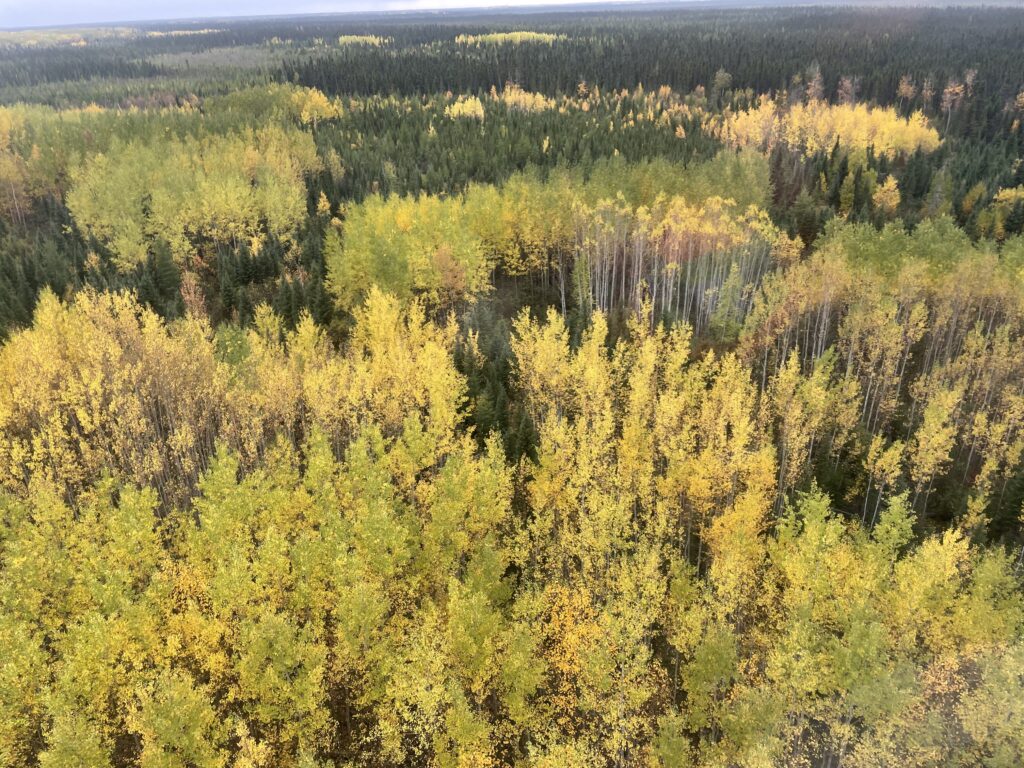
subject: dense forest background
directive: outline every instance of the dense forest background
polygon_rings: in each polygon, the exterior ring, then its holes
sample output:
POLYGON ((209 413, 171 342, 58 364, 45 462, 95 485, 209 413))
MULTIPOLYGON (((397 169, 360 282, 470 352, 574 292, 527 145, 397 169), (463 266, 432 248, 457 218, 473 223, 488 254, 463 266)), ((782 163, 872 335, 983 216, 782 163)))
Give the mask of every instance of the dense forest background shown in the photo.
POLYGON ((0 31, 0 649, 0 766, 287 767, 970 766, 1024 765, 1024 131, 1024 12, 1017 8, 708 8, 328 16, 0 31))

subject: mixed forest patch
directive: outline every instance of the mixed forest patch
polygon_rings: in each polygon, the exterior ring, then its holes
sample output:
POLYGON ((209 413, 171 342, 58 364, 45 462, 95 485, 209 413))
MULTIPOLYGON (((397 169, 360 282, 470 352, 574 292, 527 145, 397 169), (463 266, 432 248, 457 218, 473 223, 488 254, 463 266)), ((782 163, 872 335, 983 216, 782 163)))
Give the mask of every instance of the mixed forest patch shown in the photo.
POLYGON ((705 8, 671 11, 311 17, 0 32, 0 668, 0 766, 190 768, 450 766, 459 768, 1017 766, 1024 762, 1024 238, 1024 13, 1018 9, 705 8))

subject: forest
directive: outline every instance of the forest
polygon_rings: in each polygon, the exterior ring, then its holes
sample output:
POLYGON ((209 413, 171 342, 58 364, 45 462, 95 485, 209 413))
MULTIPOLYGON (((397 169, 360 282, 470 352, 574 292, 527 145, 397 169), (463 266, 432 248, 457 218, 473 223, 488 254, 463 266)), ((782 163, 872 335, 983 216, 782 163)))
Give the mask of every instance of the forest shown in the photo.
POLYGON ((0 30, 0 768, 1018 768, 1024 760, 1024 9, 1008 7, 721 7, 701 6, 329 15, 0 30))

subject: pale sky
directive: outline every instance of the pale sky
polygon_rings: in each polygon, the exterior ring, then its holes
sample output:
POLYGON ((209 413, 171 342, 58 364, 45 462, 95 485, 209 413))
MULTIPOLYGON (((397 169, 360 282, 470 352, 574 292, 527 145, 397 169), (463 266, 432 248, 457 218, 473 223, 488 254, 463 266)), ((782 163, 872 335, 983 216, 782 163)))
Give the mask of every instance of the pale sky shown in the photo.
POLYGON ((332 0, 214 0, 0 0, 0 29, 27 26, 57 25, 232 16, 250 16, 276 14, 333 13, 359 11, 418 10, 470 8, 490 6, 521 6, 561 4, 572 2, 591 2, 595 0, 332 0))

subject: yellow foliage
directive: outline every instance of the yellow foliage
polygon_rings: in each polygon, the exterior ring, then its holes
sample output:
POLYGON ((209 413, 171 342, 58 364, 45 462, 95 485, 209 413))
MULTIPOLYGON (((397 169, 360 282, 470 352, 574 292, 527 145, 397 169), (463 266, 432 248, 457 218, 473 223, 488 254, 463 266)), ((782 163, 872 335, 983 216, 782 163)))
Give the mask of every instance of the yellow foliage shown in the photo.
POLYGON ((916 112, 907 118, 902 118, 895 109, 856 104, 831 105, 821 100, 785 106, 763 97, 756 106, 728 115, 722 129, 723 139, 735 145, 769 149, 778 144, 786 145, 807 155, 830 151, 837 142, 848 151, 863 151, 871 147, 876 154, 890 157, 909 154, 919 149, 928 152, 935 150, 940 142, 938 133, 930 126, 922 113, 916 112))
POLYGON ((466 118, 484 121, 484 108, 480 99, 475 96, 461 96, 452 104, 448 105, 445 109, 445 114, 448 118, 453 119, 466 118))
POLYGON ((566 39, 566 35, 525 31, 514 31, 501 33, 490 33, 479 35, 458 35, 455 39, 457 44, 472 46, 498 45, 509 44, 514 45, 525 44, 545 44, 550 45, 558 41, 566 39))
POLYGON ((526 112, 538 112, 555 108, 555 101, 541 94, 528 92, 513 83, 508 83, 497 98, 511 108, 526 112))
MULTIPOLYGON (((12 763, 109 765, 118 743, 134 739, 142 766, 309 765, 331 753, 351 761, 496 766, 509 755, 524 765, 613 765, 617 754, 666 765, 796 765, 833 748, 854 757, 929 752, 932 710, 957 727, 956 741, 935 746, 968 762, 1017 739, 1022 604, 1010 555, 974 546, 960 530, 916 536, 907 494, 892 495, 869 526, 839 516, 803 472, 816 444, 847 430, 852 390, 824 352, 810 368, 794 348, 761 387, 744 355, 694 352, 688 327, 651 325, 643 308, 610 344, 609 320, 596 311, 577 337, 558 311, 539 321, 525 311, 513 322, 511 384, 536 435, 536 457, 510 463, 498 434, 478 443, 465 425, 468 382, 455 364, 461 331, 428 319, 422 307, 370 289, 344 344, 336 349, 307 315, 292 330, 263 306, 249 328, 223 327, 215 335, 196 317, 166 325, 130 297, 83 292, 69 305, 44 295, 32 328, 16 333, 0 350, 0 635, 6 655, 0 669, 0 756, 12 763), (818 740, 804 741, 811 720, 818 740)), ((962 340, 961 357, 911 388, 922 402, 908 447, 878 437, 867 446, 864 467, 877 489, 926 482, 950 460, 970 393, 943 382, 1012 372, 1013 337, 976 331, 962 340)), ((889 377, 923 319, 911 289, 901 312, 862 274, 872 296, 840 330, 853 379, 863 359, 889 377)), ((1013 386, 989 418, 971 418, 972 437, 996 464, 1011 463, 1024 404, 1013 386)), ((793 263, 795 301, 816 309, 822 280, 836 302, 859 286, 834 271, 836 244, 830 257, 793 263)), ((482 360, 473 336, 463 359, 482 360)))
POLYGON ((391 42, 391 38, 369 35, 340 35, 336 41, 339 46, 361 46, 381 47, 391 42))
POLYGON ((883 183, 876 188, 872 198, 875 207, 889 216, 893 215, 899 207, 901 200, 900 193, 894 176, 889 175, 883 183))

